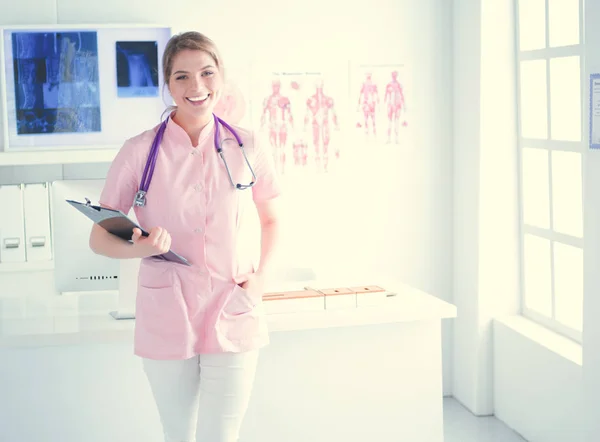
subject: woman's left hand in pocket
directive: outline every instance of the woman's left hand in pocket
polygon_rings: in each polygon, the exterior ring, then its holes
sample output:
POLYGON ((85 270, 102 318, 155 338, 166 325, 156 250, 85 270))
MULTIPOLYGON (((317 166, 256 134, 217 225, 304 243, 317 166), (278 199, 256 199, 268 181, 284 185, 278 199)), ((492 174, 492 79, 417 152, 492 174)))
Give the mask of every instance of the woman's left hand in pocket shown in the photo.
POLYGON ((251 297, 257 299, 262 299, 264 292, 264 277, 260 272, 250 274, 247 280, 239 284, 242 288, 246 290, 251 297))

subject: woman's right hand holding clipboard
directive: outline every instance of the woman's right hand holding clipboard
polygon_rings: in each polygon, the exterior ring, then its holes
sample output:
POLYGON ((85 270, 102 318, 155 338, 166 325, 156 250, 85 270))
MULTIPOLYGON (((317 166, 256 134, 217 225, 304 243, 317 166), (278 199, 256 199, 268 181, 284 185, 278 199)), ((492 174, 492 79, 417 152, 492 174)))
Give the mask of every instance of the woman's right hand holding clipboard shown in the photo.
POLYGON ((153 227, 150 231, 148 236, 143 236, 142 231, 137 227, 133 229, 132 242, 136 250, 136 255, 142 258, 165 254, 170 250, 171 244, 171 237, 167 230, 161 227, 153 227))

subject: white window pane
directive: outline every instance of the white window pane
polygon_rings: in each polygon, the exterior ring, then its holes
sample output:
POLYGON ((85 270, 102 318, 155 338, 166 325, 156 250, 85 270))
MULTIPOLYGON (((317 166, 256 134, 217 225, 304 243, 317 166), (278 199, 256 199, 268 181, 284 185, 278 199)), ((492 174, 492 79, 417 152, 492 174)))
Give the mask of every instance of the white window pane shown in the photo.
POLYGON ((579 0, 548 0, 549 16, 549 46, 554 47, 580 44, 579 34, 579 0))
POLYGON ((564 244, 554 242, 554 268, 555 300, 555 312, 556 320, 565 325, 580 331, 582 330, 583 291, 583 249, 564 244))
POLYGON ((553 206, 552 210, 553 230, 562 233, 582 238, 583 230, 582 187, 582 175, 581 154, 576 152, 552 151, 552 202, 553 206))
POLYGON ((546 60, 521 61, 520 72, 520 115, 521 133, 524 138, 547 139, 548 129, 547 124, 548 120, 547 115, 547 85, 546 60))
POLYGON ((572 56, 554 58, 550 60, 550 86, 551 120, 551 138, 555 140, 576 141, 581 141, 581 87, 580 80, 581 76, 580 67, 580 60, 579 56, 572 56))
POLYGON ((524 237, 524 272, 525 306, 530 309, 548 317, 552 317, 551 262, 550 241, 527 233, 524 237))
POLYGON ((522 153, 522 186, 523 208, 523 220, 525 224, 542 228, 550 228, 550 209, 549 154, 547 150, 530 148, 523 148, 522 153))
POLYGON ((546 19, 545 14, 545 0, 518 0, 519 28, 519 43, 521 51, 541 49, 546 47, 545 34, 546 19))

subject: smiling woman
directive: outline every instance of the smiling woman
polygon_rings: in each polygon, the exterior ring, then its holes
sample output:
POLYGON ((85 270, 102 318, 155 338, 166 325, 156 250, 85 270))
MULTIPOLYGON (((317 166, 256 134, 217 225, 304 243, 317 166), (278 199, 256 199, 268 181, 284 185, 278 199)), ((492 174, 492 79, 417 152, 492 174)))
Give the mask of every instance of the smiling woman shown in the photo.
POLYGON ((201 33, 187 32, 171 38, 163 54, 165 84, 175 103, 164 122, 127 141, 113 160, 99 201, 101 205, 128 212, 133 203, 137 221, 151 233, 145 238, 137 228, 132 233, 132 243, 114 237, 97 225, 90 236, 90 246, 96 253, 115 258, 142 258, 138 281, 134 351, 140 356, 153 393, 167 440, 188 441, 235 442, 249 401, 259 349, 269 342, 262 300, 264 279, 272 263, 279 225, 275 202, 281 192, 271 155, 257 144, 253 132, 218 120, 213 113, 223 87, 223 64, 214 43, 201 33), (260 261, 256 266, 252 257, 241 253, 243 214, 247 201, 254 201, 260 224, 251 234, 260 238, 260 261), (172 248, 186 258, 191 266, 183 266, 156 258, 172 248), (138 184, 151 166, 152 184, 138 184), (228 131, 240 139, 234 143, 224 143, 228 131), (144 204, 138 205, 136 195, 143 186, 144 204), (252 186, 232 185, 252 180, 252 186), (221 153, 227 159, 225 168, 221 153))
POLYGON ((220 98, 224 81, 224 72, 222 60, 214 43, 207 37, 197 33, 191 32, 175 36, 165 50, 163 57, 163 70, 165 81, 175 105, 170 110, 176 110, 174 120, 187 131, 191 131, 192 144, 197 138, 198 132, 211 120, 213 111, 220 98))
POLYGON ((177 107, 174 119, 184 130, 189 131, 193 142, 197 137, 198 133, 211 119, 213 110, 219 100, 223 83, 221 74, 215 65, 216 63, 207 52, 186 49, 178 53, 173 60, 174 72, 168 77, 168 85, 170 93, 177 107))

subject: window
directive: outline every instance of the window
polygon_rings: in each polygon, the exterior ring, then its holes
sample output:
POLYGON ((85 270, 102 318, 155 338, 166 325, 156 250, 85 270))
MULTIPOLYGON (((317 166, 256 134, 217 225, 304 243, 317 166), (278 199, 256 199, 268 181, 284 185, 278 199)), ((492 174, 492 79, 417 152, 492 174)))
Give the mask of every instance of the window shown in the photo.
POLYGON ((583 296, 583 229, 582 154, 584 149, 582 120, 583 28, 582 0, 516 0, 517 24, 517 61, 520 179, 522 314, 581 343, 583 296))

